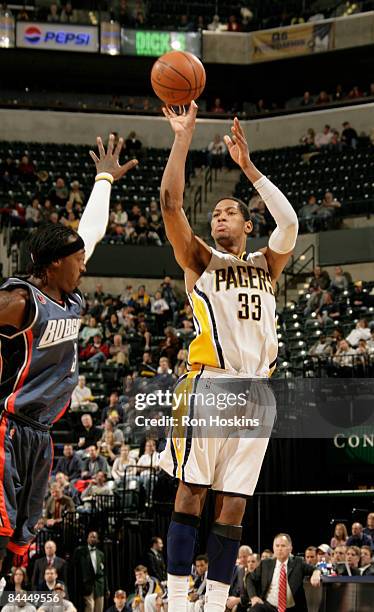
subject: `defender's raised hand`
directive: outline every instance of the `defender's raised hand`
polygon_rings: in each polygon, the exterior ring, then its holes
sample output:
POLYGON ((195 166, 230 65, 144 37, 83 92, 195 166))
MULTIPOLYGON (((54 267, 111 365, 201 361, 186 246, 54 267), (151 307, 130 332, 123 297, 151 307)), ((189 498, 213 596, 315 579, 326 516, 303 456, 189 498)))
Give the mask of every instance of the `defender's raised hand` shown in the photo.
POLYGON ((173 108, 169 106, 162 109, 165 116, 168 119, 173 130, 176 135, 184 135, 188 137, 188 138, 192 138, 193 132, 195 128, 196 118, 198 107, 194 101, 192 101, 189 108, 187 112, 184 110, 181 114, 177 114, 173 109, 173 108))
POLYGON ((231 137, 227 135, 224 138, 225 143, 232 158, 234 162, 238 164, 243 170, 250 165, 250 158, 248 144, 243 130, 237 117, 235 117, 233 125, 231 129, 232 134, 231 137))
POLYGON ((119 138, 118 143, 114 149, 114 134, 109 134, 107 151, 106 152, 101 137, 97 137, 97 143, 99 154, 99 159, 93 150, 89 152, 91 157, 95 163, 96 167, 97 173, 105 172, 109 173, 113 176, 114 180, 118 180, 123 177, 126 173, 138 164, 138 160, 134 159, 129 161, 122 166, 119 163, 119 156, 123 146, 124 141, 123 138, 119 138))

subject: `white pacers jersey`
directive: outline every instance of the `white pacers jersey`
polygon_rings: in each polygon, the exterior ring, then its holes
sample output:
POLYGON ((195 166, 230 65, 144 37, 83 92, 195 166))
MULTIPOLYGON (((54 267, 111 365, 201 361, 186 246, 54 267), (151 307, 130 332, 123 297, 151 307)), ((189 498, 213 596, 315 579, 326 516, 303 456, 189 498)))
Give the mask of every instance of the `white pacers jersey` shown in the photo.
POLYGON ((274 293, 265 255, 260 252, 250 253, 246 259, 241 259, 234 255, 212 249, 211 261, 188 295, 193 312, 194 322, 197 336, 189 346, 189 366, 193 368, 203 365, 209 367, 222 369, 235 375, 242 375, 255 378, 270 376, 275 366, 278 348, 276 326, 276 305, 274 293))

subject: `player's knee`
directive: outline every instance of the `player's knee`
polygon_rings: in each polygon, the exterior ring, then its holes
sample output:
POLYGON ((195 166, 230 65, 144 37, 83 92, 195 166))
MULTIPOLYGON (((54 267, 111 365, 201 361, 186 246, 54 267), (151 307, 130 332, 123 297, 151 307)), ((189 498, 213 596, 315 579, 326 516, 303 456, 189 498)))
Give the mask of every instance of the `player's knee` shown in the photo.
POLYGON ((240 525, 242 521, 244 514, 246 506, 246 499, 242 497, 236 496, 224 496, 223 503, 217 503, 216 522, 231 525, 240 525))

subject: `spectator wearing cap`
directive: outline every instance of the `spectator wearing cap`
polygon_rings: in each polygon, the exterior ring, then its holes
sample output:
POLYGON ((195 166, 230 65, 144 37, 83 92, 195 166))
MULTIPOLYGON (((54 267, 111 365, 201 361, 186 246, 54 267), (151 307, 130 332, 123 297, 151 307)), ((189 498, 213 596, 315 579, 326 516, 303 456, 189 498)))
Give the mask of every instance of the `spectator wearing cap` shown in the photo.
POLYGON ((373 556, 372 551, 370 547, 365 545, 361 547, 361 557, 359 571, 361 575, 365 575, 374 576, 374 569, 373 556))
POLYGON ((53 590, 54 600, 49 602, 43 603, 41 607, 39 608, 39 612, 57 612, 77 612, 75 607, 66 597, 66 591, 65 586, 63 582, 58 581, 55 586, 53 590))
POLYGON ((114 597, 114 604, 107 609, 106 612, 126 612, 130 611, 131 608, 127 605, 127 596, 125 591, 120 589, 115 592, 114 597))
POLYGON ((329 562, 331 561, 332 551, 331 547, 327 544, 321 544, 317 549, 317 554, 318 562, 324 561, 329 562))
POLYGON ((348 538, 346 543, 347 547, 355 546, 360 548, 365 545, 373 549, 373 542, 372 537, 364 533, 362 524, 356 522, 352 524, 351 533, 352 535, 348 538))
POLYGON ((87 347, 80 352, 80 359, 85 360, 92 364, 95 370, 99 370, 100 364, 105 362, 110 356, 108 344, 103 341, 103 337, 101 332, 94 334, 93 341, 88 344, 87 347))

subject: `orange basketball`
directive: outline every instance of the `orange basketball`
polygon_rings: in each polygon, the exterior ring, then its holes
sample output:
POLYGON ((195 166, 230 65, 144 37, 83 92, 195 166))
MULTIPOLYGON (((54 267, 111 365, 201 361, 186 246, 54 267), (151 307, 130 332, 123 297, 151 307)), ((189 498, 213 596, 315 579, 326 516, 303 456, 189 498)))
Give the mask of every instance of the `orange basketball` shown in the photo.
POLYGON ((153 66, 151 74, 151 81, 153 89, 158 97, 167 105, 186 105, 199 97, 204 89, 206 81, 206 76, 204 67, 200 60, 194 55, 188 52, 180 51, 172 51, 165 54, 158 59, 153 66))

